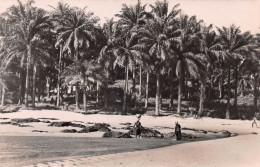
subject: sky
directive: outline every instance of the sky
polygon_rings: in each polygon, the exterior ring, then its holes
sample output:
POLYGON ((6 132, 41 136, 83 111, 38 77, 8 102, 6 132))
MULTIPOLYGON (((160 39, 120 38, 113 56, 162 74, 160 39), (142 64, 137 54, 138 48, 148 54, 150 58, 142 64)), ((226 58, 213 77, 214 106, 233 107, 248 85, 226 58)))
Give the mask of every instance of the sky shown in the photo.
MULTIPOLYGON (((196 15, 200 19, 204 21, 207 25, 212 24, 219 27, 225 26, 229 26, 232 24, 239 25, 242 32, 247 31, 251 31, 252 34, 260 33, 260 0, 168 0, 170 9, 176 4, 180 3, 180 9, 182 9, 183 13, 190 15, 188 16, 196 15)), ((116 14, 120 12, 122 4, 126 4, 131 5, 136 4, 137 0, 34 0, 35 2, 34 6, 42 8, 47 10, 51 10, 51 6, 50 8, 49 5, 56 7, 58 2, 61 1, 70 5, 82 8, 88 6, 87 10, 93 12, 96 16, 100 17, 100 24, 104 23, 105 18, 112 18, 116 14)), ((14 4, 17 4, 17 0, 0 0, 0 13, 4 12, 7 8, 14 4)), ((142 4, 154 4, 155 0, 141 0, 142 4)), ((149 5, 147 5, 147 10, 150 11, 149 5)), ((26 0, 21 0, 22 2, 26 2, 26 0)))

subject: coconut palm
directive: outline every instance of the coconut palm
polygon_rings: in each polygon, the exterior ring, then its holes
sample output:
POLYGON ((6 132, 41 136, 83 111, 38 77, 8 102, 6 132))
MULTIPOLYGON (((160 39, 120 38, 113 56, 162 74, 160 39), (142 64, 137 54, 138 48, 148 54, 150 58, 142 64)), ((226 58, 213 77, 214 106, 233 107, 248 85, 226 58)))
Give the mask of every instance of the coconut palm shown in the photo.
MULTIPOLYGON (((109 72, 113 67, 114 62, 116 58, 115 57, 113 53, 116 48, 116 42, 115 38, 117 35, 117 26, 116 22, 113 21, 113 19, 107 19, 107 20, 103 27, 103 32, 106 38, 107 44, 101 49, 100 54, 98 61, 104 66, 106 73, 107 80, 109 77, 109 72)), ((104 102, 104 106, 106 110, 107 108, 107 102, 108 84, 108 79, 106 83, 105 81, 105 89, 104 102)))
POLYGON ((32 43, 40 39, 39 33, 44 30, 49 26, 47 22, 48 18, 46 15, 44 10, 33 7, 32 6, 33 1, 29 1, 25 4, 23 4, 18 0, 18 4, 16 7, 15 5, 9 8, 8 8, 7 12, 4 13, 5 16, 7 16, 7 20, 12 23, 17 27, 17 31, 15 33, 22 37, 21 39, 26 45, 27 52, 26 75, 26 88, 25 86, 26 92, 26 96, 25 103, 27 107, 28 105, 29 82, 29 72, 31 64, 31 59, 33 55, 32 52, 32 43))
MULTIPOLYGON (((125 35, 131 36, 132 33, 135 32, 141 27, 145 24, 146 19, 152 18, 152 16, 150 13, 146 12, 146 5, 141 5, 141 1, 139 0, 138 0, 137 4, 132 6, 129 6, 125 4, 124 3, 120 13, 121 14, 116 14, 115 16, 119 17, 119 24, 122 29, 122 34, 127 34, 125 35)), ((135 77, 136 61, 134 61, 133 68, 133 87, 132 89, 134 93, 135 91, 135 77)), ((141 77, 142 69, 140 64, 140 85, 139 94, 141 94, 141 77)), ((138 63, 141 64, 141 62, 138 63)))
POLYGON ((202 27, 202 31, 200 43, 200 52, 197 56, 199 57, 197 58, 202 58, 201 61, 200 61, 203 66, 202 67, 200 70, 200 80, 201 84, 200 89, 200 100, 198 116, 201 117, 204 111, 204 103, 206 95, 206 81, 209 76, 212 75, 212 71, 214 64, 218 57, 220 57, 223 53, 222 49, 224 48, 218 43, 217 33, 216 35, 215 31, 212 31, 212 25, 211 25, 207 27, 206 26, 202 27))
POLYGON ((177 36, 179 35, 178 30, 174 25, 175 23, 175 15, 176 17, 181 10, 177 10, 178 5, 174 6, 174 8, 168 13, 168 1, 160 2, 159 1, 155 3, 155 6, 151 5, 152 11, 154 18, 147 20, 146 26, 142 27, 137 31, 140 36, 139 40, 140 44, 136 46, 140 49, 146 50, 148 46, 149 53, 153 62, 156 73, 157 82, 156 93, 156 102, 155 115, 160 115, 160 77, 161 73, 164 69, 163 67, 166 59, 169 55, 169 51, 170 41, 174 41, 177 36))
MULTIPOLYGON (((69 12, 71 9, 68 4, 65 4, 61 2, 59 2, 56 8, 52 6, 50 6, 53 10, 52 12, 51 10, 50 18, 54 28, 56 29, 59 28, 64 27, 67 23, 67 19, 69 16, 69 12)), ((58 76, 57 93, 57 106, 61 105, 60 104, 60 94, 61 78, 62 66, 63 58, 62 60, 63 54, 63 48, 62 46, 63 44, 62 41, 59 47, 60 51, 58 67, 58 76)))
POLYGON ((89 86, 90 82, 92 82, 93 84, 94 81, 100 83, 104 83, 106 79, 105 72, 102 66, 97 63, 93 60, 87 61, 89 60, 75 60, 72 64, 67 67, 66 68, 63 74, 64 80, 64 84, 71 85, 80 84, 82 88, 83 92, 83 110, 86 111, 87 103, 86 95, 87 91, 86 91, 89 86))
POLYGON ((185 77, 189 76, 194 78, 197 79, 201 76, 199 75, 200 69, 200 61, 201 57, 196 55, 200 53, 200 49, 198 47, 199 42, 200 44, 201 35, 200 30, 201 32, 201 21, 197 21, 196 16, 193 16, 189 18, 187 15, 181 15, 180 19, 178 20, 179 24, 178 25, 181 30, 181 35, 177 39, 179 40, 175 40, 171 41, 171 49, 173 53, 170 58, 175 60, 176 73, 178 80, 179 78, 178 93, 178 104, 177 113, 181 112, 182 91, 182 87, 185 77))
MULTIPOLYGON (((97 41, 96 38, 97 28, 93 25, 97 23, 98 19, 99 18, 93 17, 93 13, 85 13, 85 9, 86 8, 82 9, 73 8, 73 9, 67 11, 69 17, 66 18, 66 24, 64 25, 60 25, 56 27, 55 31, 59 34, 57 39, 56 46, 61 46, 63 43, 63 47, 62 52, 66 52, 67 53, 75 60, 79 60, 84 54, 83 49, 89 49, 95 47, 97 41)), ((75 97, 76 99, 77 109, 79 109, 77 93, 75 97)))
POLYGON ((230 119, 230 113, 231 107, 230 102, 231 90, 231 86, 230 82, 231 78, 231 67, 232 63, 230 62, 234 62, 234 66, 235 66, 234 70, 235 86, 235 94, 234 98, 235 98, 234 104, 234 108, 236 111, 237 101, 237 68, 239 61, 243 59, 244 58, 244 54, 249 53, 251 49, 252 51, 252 47, 251 43, 253 38, 251 34, 248 32, 246 32, 242 34, 241 33, 240 29, 234 25, 229 26, 231 27, 223 27, 222 29, 218 28, 216 29, 218 30, 220 39, 220 43, 223 47, 224 54, 222 54, 222 59, 226 59, 227 60, 228 72, 228 93, 227 104, 226 115, 226 119, 230 119))
POLYGON ((124 67, 125 69, 125 81, 123 106, 123 110, 122 114, 126 114, 127 110, 127 105, 128 85, 128 76, 129 68, 131 71, 135 63, 135 61, 140 61, 140 60, 143 55, 143 53, 136 47, 137 43, 136 42, 138 39, 138 35, 135 33, 134 33, 130 35, 132 36, 131 37, 127 36, 118 36, 118 37, 115 47, 116 49, 113 50, 113 54, 114 54, 116 58, 114 62, 114 65, 118 65, 124 67))

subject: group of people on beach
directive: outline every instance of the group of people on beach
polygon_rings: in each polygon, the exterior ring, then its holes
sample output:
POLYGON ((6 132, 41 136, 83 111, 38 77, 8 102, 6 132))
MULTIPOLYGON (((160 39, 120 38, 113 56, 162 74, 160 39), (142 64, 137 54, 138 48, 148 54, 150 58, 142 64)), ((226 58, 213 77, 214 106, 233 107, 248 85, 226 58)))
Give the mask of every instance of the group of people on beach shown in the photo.
MULTIPOLYGON (((137 119, 138 119, 135 123, 133 127, 135 133, 135 137, 138 139, 141 139, 142 128, 143 128, 140 121, 141 117, 141 115, 137 115, 137 119)), ((181 125, 177 122, 175 122, 175 135, 177 140, 181 140, 182 137, 181 132, 181 125)))

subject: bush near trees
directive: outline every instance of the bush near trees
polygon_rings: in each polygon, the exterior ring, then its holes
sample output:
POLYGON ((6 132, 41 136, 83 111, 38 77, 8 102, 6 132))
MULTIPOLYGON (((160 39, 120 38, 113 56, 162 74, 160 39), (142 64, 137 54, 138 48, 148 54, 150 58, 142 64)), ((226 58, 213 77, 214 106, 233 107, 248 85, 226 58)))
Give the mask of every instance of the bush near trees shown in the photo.
MULTIPOLYGON (((131 6, 123 4, 120 13, 114 15, 118 19, 108 19, 103 25, 99 27, 99 18, 92 12, 85 8, 80 9, 61 2, 48 11, 35 7, 32 0, 23 3, 19 0, 18 3, 8 8, 0 17, 0 69, 1 107, 4 108, 5 103, 15 103, 29 105, 34 108, 37 102, 46 101, 51 101, 58 106, 75 103, 77 110, 87 110, 87 102, 95 98, 97 104, 107 111, 116 106, 121 105, 120 113, 123 114, 148 108, 154 106, 154 115, 160 115, 163 107, 179 114, 185 111, 184 106, 199 117, 206 115, 205 110, 219 112, 227 119, 234 118, 242 118, 245 111, 241 110, 241 99, 252 98, 251 112, 259 112, 257 106, 259 93, 260 57, 260 34, 253 35, 249 32, 242 32, 238 26, 232 25, 228 27, 216 27, 215 31, 213 25, 207 25, 195 16, 190 16, 182 14, 179 3, 170 10, 168 1, 158 1, 150 5, 151 11, 138 0, 136 4, 131 6), (174 98, 177 102, 177 106, 174 106, 174 98), (162 102, 167 99, 167 106, 162 102), (79 106, 83 102, 83 107, 79 106)), ((212 116, 211 112, 207 112, 207 116, 212 116)))

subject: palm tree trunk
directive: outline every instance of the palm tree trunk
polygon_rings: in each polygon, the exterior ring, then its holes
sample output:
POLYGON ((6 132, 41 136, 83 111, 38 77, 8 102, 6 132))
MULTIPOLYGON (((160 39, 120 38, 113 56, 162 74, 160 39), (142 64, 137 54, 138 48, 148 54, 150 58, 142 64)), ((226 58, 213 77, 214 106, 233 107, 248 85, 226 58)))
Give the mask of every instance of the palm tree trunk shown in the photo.
POLYGON ((219 98, 222 99, 223 97, 223 82, 222 77, 219 83, 219 98))
POLYGON ((23 77, 22 72, 23 70, 21 66, 20 68, 20 72, 19 85, 19 96, 18 94, 19 98, 18 105, 21 105, 22 103, 22 90, 23 86, 22 81, 23 78, 21 77, 23 77))
MULTIPOLYGON (((160 80, 159 81, 160 85, 159 94, 159 111, 163 110, 162 109, 162 91, 161 87, 162 89, 162 84, 160 80)), ((160 79, 161 79, 161 78, 160 77, 160 79)))
POLYGON ((135 93, 136 83, 135 70, 135 64, 133 67, 133 81, 132 79, 133 83, 132 92, 134 94, 135 93))
POLYGON ((75 97, 76 106, 76 110, 79 110, 80 109, 79 104, 79 91, 78 84, 76 84, 76 88, 75 97))
POLYGON ((147 72, 146 85, 146 95, 145 104, 145 108, 149 107, 148 106, 149 92, 149 72, 147 72))
MULTIPOLYGON (((244 84, 242 83, 242 85, 241 85, 241 96, 245 96, 245 93, 244 93, 244 84)), ((242 81, 243 82, 243 81, 242 81)))
POLYGON ((227 104, 226 115, 226 119, 230 119, 230 112, 231 106, 230 101, 231 91, 230 76, 230 63, 228 63, 228 91, 227 104))
POLYGON ((142 92, 142 68, 140 64, 140 70, 139 83, 139 95, 141 98, 142 92))
POLYGON ((161 73, 157 72, 156 77, 156 100, 155 111, 155 115, 158 115, 156 116, 160 115, 160 74, 161 73))
POLYGON ((30 64, 31 58, 31 47, 29 43, 27 46, 27 58, 26 73, 26 82, 25 89, 26 95, 25 102, 26 108, 28 105, 29 90, 29 72, 30 66, 31 62, 30 64))
POLYGON ((83 87, 83 110, 86 111, 87 111, 87 94, 86 89, 87 88, 83 87))
POLYGON ((209 88, 209 94, 208 101, 208 105, 211 106, 212 95, 213 91, 212 86, 213 88, 213 82, 212 77, 213 76, 209 75, 209 83, 210 81, 209 88))
POLYGON ((60 106, 60 91, 61 79, 61 75, 62 61, 62 45, 60 45, 60 50, 59 61, 58 72, 58 76, 57 91, 57 106, 60 106))
POLYGON ((4 87, 2 85, 2 91, 1 102, 1 106, 2 108, 5 104, 5 95, 6 91, 4 87))
POLYGON ((236 61, 235 63, 234 75, 235 81, 235 86, 234 90, 235 88, 234 95, 234 111, 237 112, 237 85, 238 80, 237 71, 238 73, 237 69, 238 71, 237 67, 238 65, 236 61))
POLYGON ((206 78, 204 77, 203 76, 201 80, 200 93, 200 100, 199 109, 198 116, 201 117, 203 115, 204 111, 205 94, 206 90, 206 78))
POLYGON ((223 84, 224 80, 223 79, 223 71, 221 68, 221 75, 220 73, 221 77, 220 75, 219 88, 219 97, 221 100, 224 96, 223 91, 223 84))
POLYGON ((97 86, 96 99, 97 104, 99 101, 99 83, 97 81, 97 86))
POLYGON ((127 111, 127 99, 128 85, 128 65, 126 65, 125 68, 125 87, 123 101, 123 108, 122 115, 125 115, 127 111))
MULTIPOLYGON (((105 89, 104 102, 105 109, 107 109, 108 105, 107 107, 108 103, 107 97, 108 95, 108 82, 107 80, 105 83, 105 89)), ((108 81, 109 76, 109 72, 107 68, 107 75, 106 73, 107 77, 107 79, 108 81)))
POLYGON ((38 86, 38 103, 42 102, 41 101, 41 81, 39 77, 38 86))
POLYGON ((50 98, 50 81, 49 77, 46 77, 46 85, 47 97, 50 98))
POLYGON ((181 109, 182 97, 182 88, 183 76, 182 75, 184 74, 180 73, 179 79, 178 90, 178 102, 177 113, 180 114, 181 113, 181 109))
POLYGON ((258 95, 257 92, 258 94, 257 90, 258 76, 256 76, 255 72, 253 76, 254 78, 254 108, 255 112, 258 112, 257 103, 258 95))
POLYGON ((32 107, 34 108, 35 107, 35 103, 36 91, 36 79, 37 67, 34 63, 33 68, 33 83, 32 90, 33 88, 32 93, 32 107))
POLYGON ((171 77, 170 80, 170 98, 169 109, 172 109, 173 107, 173 81, 171 77))

